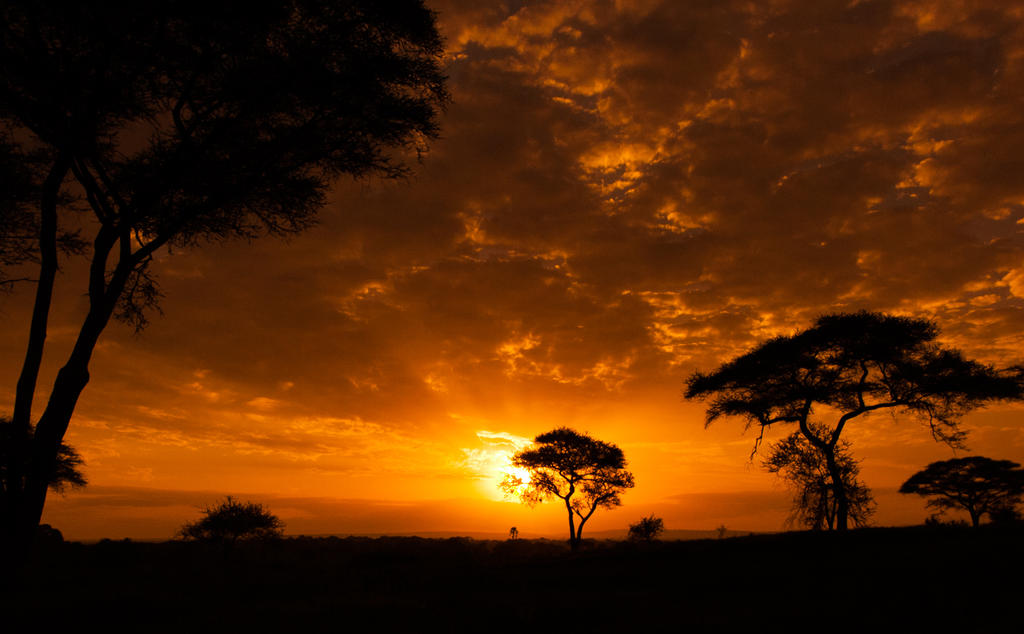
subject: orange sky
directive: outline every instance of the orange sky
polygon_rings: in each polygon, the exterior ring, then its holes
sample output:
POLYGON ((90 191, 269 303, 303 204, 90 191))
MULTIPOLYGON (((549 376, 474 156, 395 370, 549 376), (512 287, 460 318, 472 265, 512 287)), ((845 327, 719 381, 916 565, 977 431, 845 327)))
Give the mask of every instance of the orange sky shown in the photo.
MULTIPOLYGON (((704 431, 702 407, 681 401, 682 380, 695 369, 707 370, 774 334, 795 332, 826 311, 868 309, 935 318, 947 343, 996 366, 1024 359, 1024 29, 1024 6, 1014 2, 775 1, 486 3, 452 0, 435 3, 450 52, 451 104, 438 141, 408 182, 340 182, 317 228, 285 242, 232 243, 161 256, 154 268, 166 297, 144 333, 111 323, 94 356, 92 376, 66 438, 85 456, 89 488, 49 499, 44 517, 71 538, 165 537, 225 493, 267 504, 295 534, 457 531, 561 535, 566 518, 555 506, 532 509, 499 500, 496 469, 514 443, 563 424, 621 446, 638 481, 617 511, 598 511, 586 530, 620 529, 652 512, 676 529, 782 529, 790 499, 782 484, 749 459, 754 437, 728 419, 704 431)), ((917 422, 878 415, 854 423, 846 432, 878 501, 877 524, 908 524, 925 519, 923 503, 894 493, 922 465, 954 455, 917 422)), ((1024 462, 1024 407, 995 407, 965 418, 971 453, 1024 462)), ((0 411, 9 411, 25 340, 31 288, 1 298, 0 411)), ((43 386, 69 346, 85 307, 82 267, 68 262, 58 285, 43 386)))

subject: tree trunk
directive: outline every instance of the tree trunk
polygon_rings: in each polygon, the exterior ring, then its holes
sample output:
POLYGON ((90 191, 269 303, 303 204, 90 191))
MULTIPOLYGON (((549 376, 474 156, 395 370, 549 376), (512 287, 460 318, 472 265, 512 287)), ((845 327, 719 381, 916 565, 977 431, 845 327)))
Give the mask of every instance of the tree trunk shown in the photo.
MULTIPOLYGON (((57 240, 57 201, 60 189, 70 166, 70 161, 60 157, 53 166, 44 183, 40 204, 39 248, 40 266, 25 358, 17 384, 12 423, 27 433, 31 420, 31 410, 44 348, 54 284, 58 267, 57 240)), ((14 464, 7 467, 20 470, 20 465, 14 464)))
POLYGON ((848 529, 848 520, 849 504, 841 471, 835 459, 835 451, 834 446, 830 446, 825 453, 827 467, 831 478, 832 488, 836 506, 835 530, 844 531, 848 529))
POLYGON ((576 551, 579 546, 578 539, 576 535, 573 511, 568 497, 566 497, 565 502, 568 514, 569 532, 569 543, 571 551, 576 551))
POLYGON ((57 248, 57 201, 62 184, 70 168, 70 161, 62 156, 56 159, 42 186, 40 203, 39 248, 39 276, 36 289, 25 356, 16 386, 9 441, 7 451, 9 462, 6 466, 6 477, 0 485, 2 492, 0 503, 0 560, 10 565, 19 565, 27 555, 38 521, 29 528, 25 520, 24 510, 30 502, 24 470, 34 446, 30 437, 32 407, 42 360, 55 279, 59 266, 57 248))
POLYGON ((578 547, 582 542, 582 533, 584 525, 586 519, 581 518, 579 525, 577 526, 576 535, 575 539, 578 547))
POLYGON ((841 471, 835 459, 836 446, 843 423, 842 419, 833 434, 830 441, 826 441, 815 436, 811 431, 807 420, 810 410, 811 401, 808 400, 804 405, 801 418, 799 422, 800 431, 807 440, 825 456, 827 469, 831 480, 831 487, 834 495, 835 509, 835 530, 843 531, 847 530, 849 504, 841 471))
POLYGON ((5 538, 5 556, 16 565, 27 558, 45 504, 49 483, 55 470, 57 454, 78 400, 89 380, 88 366, 98 338, 107 324, 124 283, 125 276, 115 275, 110 285, 118 292, 109 293, 99 305, 93 305, 80 330, 78 338, 66 364, 58 371, 46 408, 38 421, 30 447, 31 451, 29 466, 20 500, 10 507, 12 530, 5 538))
POLYGON ((589 511, 586 515, 579 514, 580 518, 575 537, 576 543, 574 550, 582 544, 582 532, 585 524, 596 510, 598 502, 594 502, 589 511))

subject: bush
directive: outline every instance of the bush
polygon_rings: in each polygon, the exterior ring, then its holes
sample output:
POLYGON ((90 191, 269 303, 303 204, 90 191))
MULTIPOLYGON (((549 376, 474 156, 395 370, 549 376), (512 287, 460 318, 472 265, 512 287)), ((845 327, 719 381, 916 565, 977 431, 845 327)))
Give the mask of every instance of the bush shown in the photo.
POLYGON ((629 526, 628 538, 632 541, 652 541, 658 537, 664 530, 663 520, 652 515, 643 518, 638 522, 629 526))
POLYGON ((214 507, 208 507, 203 510, 204 517, 194 522, 186 522, 178 532, 178 537, 185 540, 233 543, 238 540, 257 539, 271 539, 281 537, 284 523, 260 504, 239 502, 228 496, 225 501, 214 507))

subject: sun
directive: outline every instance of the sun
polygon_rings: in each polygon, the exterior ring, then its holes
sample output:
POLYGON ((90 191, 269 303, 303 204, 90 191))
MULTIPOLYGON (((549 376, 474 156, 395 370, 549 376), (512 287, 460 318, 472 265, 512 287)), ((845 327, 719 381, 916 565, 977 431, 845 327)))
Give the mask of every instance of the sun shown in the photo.
POLYGON ((519 449, 529 443, 529 439, 522 439, 503 433, 481 432, 477 435, 485 442, 485 446, 471 449, 463 449, 465 457, 462 464, 472 475, 476 482, 476 486, 484 496, 491 500, 518 503, 517 496, 506 496, 500 487, 500 483, 510 476, 525 484, 530 481, 530 474, 528 470, 513 465, 512 458, 519 449))
POLYGON ((529 470, 512 465, 511 460, 511 455, 508 455, 508 466, 503 467, 500 473, 498 480, 500 482, 504 480, 508 475, 522 483, 520 489, 530 482, 531 476, 529 470))
POLYGON ((528 470, 513 466, 511 459, 514 452, 506 450, 498 450, 492 449, 488 454, 486 461, 481 465, 481 476, 478 481, 485 494, 492 500, 514 503, 520 502, 516 496, 506 496, 499 485, 509 476, 517 479, 525 485, 531 480, 528 470))

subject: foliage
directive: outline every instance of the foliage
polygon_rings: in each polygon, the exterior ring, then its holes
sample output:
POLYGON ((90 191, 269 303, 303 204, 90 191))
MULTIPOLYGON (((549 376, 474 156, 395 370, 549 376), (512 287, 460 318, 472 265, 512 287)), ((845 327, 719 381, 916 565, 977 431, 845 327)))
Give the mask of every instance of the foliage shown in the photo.
MULTIPOLYGON (((830 473, 823 454, 812 446, 798 430, 786 438, 771 446, 763 462, 765 469, 785 479, 794 490, 793 509, 790 522, 815 530, 833 529, 838 511, 838 504, 832 489, 830 473)), ((859 464, 850 454, 850 442, 843 440, 836 445, 835 458, 843 477, 843 483, 848 499, 848 518, 854 526, 865 526, 875 510, 875 504, 870 491, 857 477, 859 473, 859 464)), ((822 430, 811 428, 819 436, 824 435, 822 430)))
POLYGON ((930 499, 926 506, 936 509, 941 513, 948 509, 967 510, 975 527, 979 525, 981 517, 987 514, 992 518, 1011 518, 1024 497, 1024 471, 1018 463, 1007 460, 994 460, 980 455, 934 462, 910 477, 899 489, 899 493, 916 494, 930 499))
POLYGON ((203 517, 193 522, 187 522, 179 530, 178 535, 181 539, 188 540, 234 543, 239 540, 277 538, 281 536, 284 525, 282 521, 259 504, 248 502, 239 502, 228 496, 225 501, 214 507, 206 507, 203 511, 203 517))
MULTIPOLYGON (((84 461, 73 447, 62 441, 58 450, 56 466, 49 482, 49 488, 56 493, 63 494, 69 489, 78 489, 87 485, 87 480, 82 472, 84 461)), ((15 454, 11 451, 14 428, 9 417, 0 417, 0 481, 7 482, 10 477, 10 461, 14 459, 15 454)), ((21 473, 26 472, 23 464, 21 473)), ((23 462, 25 457, 21 454, 23 462)))
POLYGON ((1004 506, 988 512, 991 524, 1004 525, 1020 524, 1024 520, 1024 515, 1021 510, 1013 506, 1004 506))
POLYGON ((632 541, 653 541, 664 531, 664 524, 662 519, 655 517, 653 514, 643 518, 636 523, 629 525, 628 538, 632 541))
POLYGON ((408 173, 407 157, 421 153, 438 132, 437 116, 448 100, 442 68, 443 48, 433 13, 418 0, 300 0, 254 3, 234 0, 212 3, 177 0, 124 4, 11 0, 0 5, 0 177, 6 179, 0 198, 0 220, 9 222, 0 235, 0 266, 36 261, 38 268, 27 349, 18 381, 12 418, 17 440, 28 436, 60 253, 88 248, 88 286, 70 292, 87 296, 87 311, 70 354, 57 375, 30 442, 16 441, 9 450, 24 456, 1 489, 0 524, 6 537, 30 535, 40 516, 59 447, 89 375, 88 366, 97 341, 112 317, 142 329, 161 294, 149 265, 158 252, 228 239, 291 234, 312 225, 332 182, 341 175, 399 177, 408 173))
POLYGON ((748 428, 755 425, 761 429, 753 449, 755 453, 767 427, 777 424, 797 424, 802 434, 822 455, 828 466, 837 505, 837 529, 847 528, 849 501, 835 454, 845 424, 858 417, 880 410, 908 414, 925 422, 936 439, 958 448, 966 437, 958 422, 963 414, 993 401, 1022 398, 1021 368, 999 370, 964 358, 960 352, 937 344, 938 328, 930 321, 863 311, 821 316, 812 327, 795 335, 775 337, 709 373, 696 372, 687 379, 686 398, 708 400, 706 427, 722 417, 733 416, 744 419, 748 428), (830 427, 812 417, 818 412, 838 412, 838 417, 830 427))
POLYGON ((580 543, 584 525, 598 508, 612 508, 621 505, 621 492, 634 486, 633 475, 625 469, 626 461, 621 448, 566 427, 561 427, 537 436, 532 447, 525 448, 512 457, 512 465, 530 473, 528 482, 515 475, 507 475, 499 486, 507 495, 520 497, 523 502, 531 506, 556 497, 562 499, 567 511, 571 546, 576 549, 580 543))

